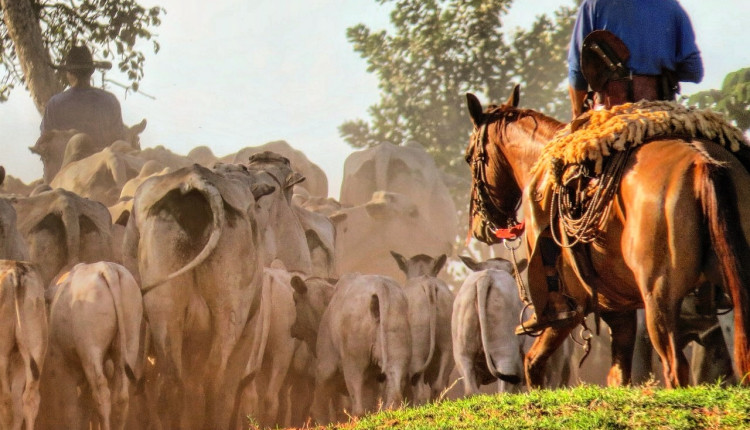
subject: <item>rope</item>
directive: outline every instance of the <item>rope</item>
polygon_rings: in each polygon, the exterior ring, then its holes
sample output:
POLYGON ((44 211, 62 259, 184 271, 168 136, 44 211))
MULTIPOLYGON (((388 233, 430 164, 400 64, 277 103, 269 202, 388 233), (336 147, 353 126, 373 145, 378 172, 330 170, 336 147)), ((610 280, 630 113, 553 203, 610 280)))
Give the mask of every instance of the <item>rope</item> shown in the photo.
POLYGON ((515 246, 508 245, 508 242, 513 242, 519 238, 510 241, 508 240, 503 240, 503 244, 505 248, 511 252, 512 260, 514 271, 514 277, 516 281, 518 291, 520 300, 528 307, 529 305, 533 306, 532 302, 528 296, 527 290, 524 283, 518 267, 517 259, 516 255, 516 251, 520 246, 520 242, 515 246))
POLYGON ((550 227, 552 236, 558 246, 569 248, 579 243, 590 243, 597 239, 605 228, 612 205, 613 199, 618 190, 620 181, 627 161, 631 153, 631 149, 623 151, 618 151, 609 158, 599 178, 599 183, 591 197, 587 197, 585 188, 582 189, 582 183, 581 178, 591 178, 588 168, 583 164, 568 165, 575 172, 563 183, 558 180, 558 185, 554 185, 550 210, 550 227), (569 184, 578 179, 578 189, 571 190, 569 184), (561 231, 556 231, 556 219, 560 219, 561 231), (566 234, 569 240, 563 240, 561 234, 566 234))

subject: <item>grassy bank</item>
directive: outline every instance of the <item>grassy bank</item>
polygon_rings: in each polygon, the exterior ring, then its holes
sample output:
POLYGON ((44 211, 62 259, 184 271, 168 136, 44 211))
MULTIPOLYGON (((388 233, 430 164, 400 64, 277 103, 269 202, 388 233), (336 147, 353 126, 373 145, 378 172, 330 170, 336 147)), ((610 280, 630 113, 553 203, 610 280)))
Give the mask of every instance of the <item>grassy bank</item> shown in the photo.
POLYGON ((603 388, 591 386, 582 386, 563 390, 538 390, 533 392, 514 395, 482 395, 456 401, 445 401, 420 407, 383 412, 352 420, 348 423, 330 427, 340 429, 507 429, 744 429, 750 429, 750 389, 734 387, 703 386, 674 390, 667 390, 653 387, 623 388, 603 388))

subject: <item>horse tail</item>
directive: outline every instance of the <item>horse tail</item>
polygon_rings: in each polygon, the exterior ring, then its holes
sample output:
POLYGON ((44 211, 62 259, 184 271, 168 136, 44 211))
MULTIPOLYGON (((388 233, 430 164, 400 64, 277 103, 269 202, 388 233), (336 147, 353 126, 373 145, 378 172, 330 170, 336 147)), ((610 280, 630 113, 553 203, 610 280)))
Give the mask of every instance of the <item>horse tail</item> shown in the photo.
POLYGON ((744 376, 750 372, 750 341, 747 336, 750 331, 750 268, 747 264, 750 260, 750 247, 742 230, 739 209, 734 199, 736 195, 734 183, 727 168, 719 163, 709 162, 697 163, 697 190, 701 203, 705 221, 708 227, 711 242, 718 260, 725 288, 731 296, 734 307, 734 352, 736 364, 744 385, 750 385, 750 379, 744 376))

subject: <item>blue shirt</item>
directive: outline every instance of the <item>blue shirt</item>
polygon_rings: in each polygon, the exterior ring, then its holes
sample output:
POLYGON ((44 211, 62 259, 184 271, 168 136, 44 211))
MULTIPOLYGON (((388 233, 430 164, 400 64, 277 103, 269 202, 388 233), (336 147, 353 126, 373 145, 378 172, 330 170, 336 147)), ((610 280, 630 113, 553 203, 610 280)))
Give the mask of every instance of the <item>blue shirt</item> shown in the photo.
POLYGON ((120 104, 114 95, 104 90, 95 87, 79 88, 72 87, 54 96, 47 103, 40 128, 42 132, 55 129, 60 130, 74 129, 88 134, 99 148, 107 147, 116 140, 123 138, 124 125, 122 120, 120 104))
POLYGON ((630 56, 627 65, 633 74, 650 75, 659 75, 665 69, 675 72, 679 81, 701 82, 704 72, 700 52, 695 42, 695 35, 689 18, 677 0, 584 0, 579 9, 570 44, 568 57, 569 79, 571 86, 577 90, 587 90, 588 85, 581 71, 580 56, 583 39, 593 30, 608 30, 620 38, 630 50, 630 56))

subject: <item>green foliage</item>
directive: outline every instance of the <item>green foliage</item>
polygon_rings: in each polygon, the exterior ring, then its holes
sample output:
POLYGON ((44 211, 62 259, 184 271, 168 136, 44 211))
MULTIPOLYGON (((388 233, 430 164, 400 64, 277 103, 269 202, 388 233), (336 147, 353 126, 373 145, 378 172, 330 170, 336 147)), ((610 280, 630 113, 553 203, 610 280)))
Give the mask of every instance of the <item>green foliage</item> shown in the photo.
POLYGON ((401 145, 413 140, 422 145, 433 155, 439 168, 457 180, 448 183, 460 208, 464 206, 469 176, 463 154, 471 129, 465 98, 465 92, 481 93, 487 103, 504 101, 515 83, 522 83, 522 105, 555 116, 568 115, 567 91, 565 86, 567 46, 574 20, 575 7, 562 7, 551 16, 540 15, 531 29, 513 31, 509 43, 503 28, 502 17, 508 13, 512 0, 378 0, 381 4, 393 3, 391 15, 392 31, 374 31, 362 24, 349 28, 346 35, 354 48, 368 63, 368 71, 378 75, 381 101, 369 108, 369 122, 361 119, 345 122, 339 129, 342 136, 352 147, 361 148, 384 142, 401 145))
POLYGON ((626 429, 634 428, 643 429, 741 429, 750 427, 750 389, 741 387, 701 386, 669 390, 656 388, 651 386, 607 388, 586 385, 569 389, 553 390, 538 390, 521 394, 482 395, 453 401, 446 401, 413 408, 386 411, 360 418, 353 418, 351 422, 327 427, 345 429, 382 429, 386 428, 417 429, 626 429))
POLYGON ((723 113, 741 129, 746 130, 750 129, 750 68, 745 68, 729 73, 724 79, 721 90, 713 89, 697 93, 688 97, 688 104, 697 106, 700 108, 709 108, 723 113))
MULTIPOLYGON (((134 0, 70 0, 66 1, 44 0, 31 0, 41 28, 43 40, 53 62, 60 63, 72 44, 76 41, 87 44, 94 53, 95 58, 113 60, 121 72, 125 73, 133 90, 137 91, 139 82, 143 77, 144 53, 135 46, 139 40, 151 40, 154 53, 159 51, 159 43, 153 39, 153 35, 150 29, 159 26, 165 10, 160 7, 145 8, 134 0)), ((11 90, 18 84, 23 84, 22 72, 14 47, 0 12, 0 57, 5 74, 0 82, 0 101, 6 100, 11 90)))

